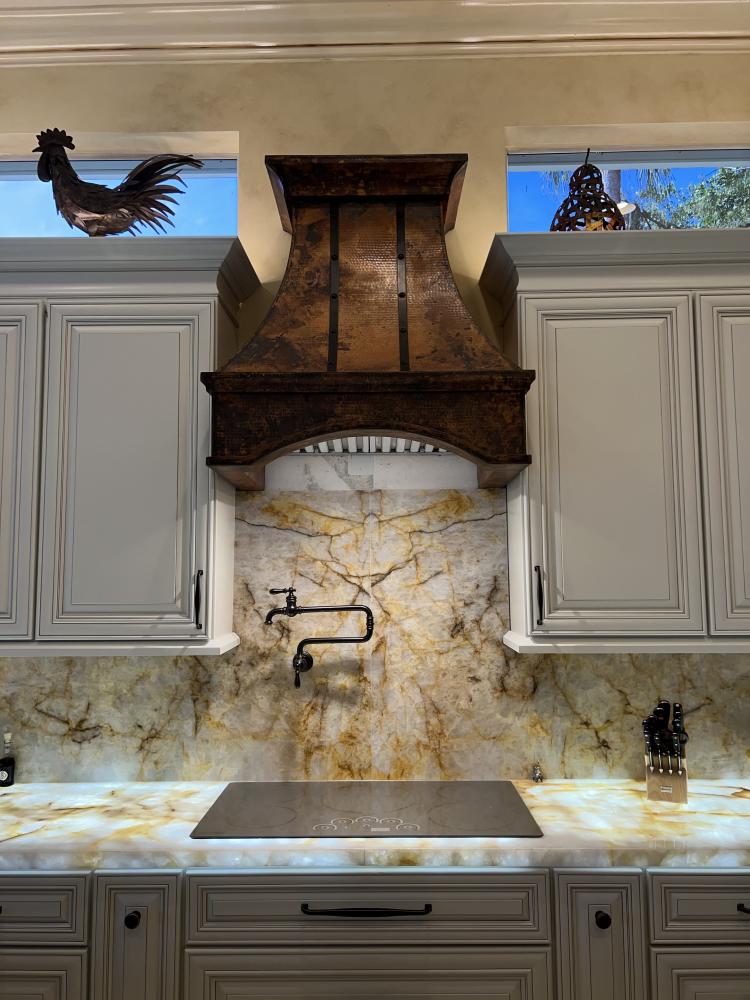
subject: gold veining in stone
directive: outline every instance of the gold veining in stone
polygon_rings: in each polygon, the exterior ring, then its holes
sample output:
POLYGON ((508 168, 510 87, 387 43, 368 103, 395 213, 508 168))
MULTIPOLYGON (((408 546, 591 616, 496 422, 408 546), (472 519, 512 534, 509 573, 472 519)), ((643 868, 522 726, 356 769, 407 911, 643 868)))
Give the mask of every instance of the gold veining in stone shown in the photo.
POLYGON ((0 790, 0 869, 21 870, 37 868, 286 867, 321 868, 363 866, 500 867, 547 866, 677 866, 750 867, 750 790, 724 782, 692 782, 689 806, 648 803, 642 782, 614 781, 550 781, 540 786, 525 782, 515 783, 545 834, 541 839, 477 838, 379 838, 191 840, 188 835, 225 786, 217 782, 183 782, 107 784, 33 784, 0 790))
POLYGON ((0 721, 16 734, 19 781, 239 779, 440 779, 526 777, 537 758, 548 777, 642 777, 641 721, 660 697, 683 701, 689 733, 692 777, 750 778, 750 657, 683 655, 515 655, 501 644, 508 617, 505 491, 320 491, 238 494, 235 584, 235 626, 241 637, 241 647, 224 657, 57 659, 0 659, 0 721), (294 583, 300 604, 368 603, 375 614, 375 635, 368 645, 314 647, 315 665, 295 691, 290 660, 301 637, 359 630, 360 616, 305 616, 264 626, 265 613, 277 602, 267 590, 294 583))

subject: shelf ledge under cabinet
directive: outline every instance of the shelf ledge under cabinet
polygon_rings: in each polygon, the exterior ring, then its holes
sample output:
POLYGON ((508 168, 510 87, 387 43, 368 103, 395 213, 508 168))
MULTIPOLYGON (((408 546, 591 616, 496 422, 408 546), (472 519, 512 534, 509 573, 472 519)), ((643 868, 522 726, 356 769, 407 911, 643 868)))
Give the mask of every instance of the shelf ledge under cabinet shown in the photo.
POLYGON ((728 637, 724 638, 699 636, 691 637, 642 638, 621 636, 617 637, 530 637, 518 632, 509 631, 503 635, 503 644, 520 653, 614 654, 621 653, 677 653, 716 654, 750 653, 750 637, 728 637))
POLYGON ((222 655, 239 645, 239 636, 232 632, 204 641, 125 640, 115 641, 66 641, 37 639, 20 642, 0 642, 0 657, 21 657, 34 658, 60 656, 72 657, 103 656, 187 656, 195 655, 210 656, 222 655))

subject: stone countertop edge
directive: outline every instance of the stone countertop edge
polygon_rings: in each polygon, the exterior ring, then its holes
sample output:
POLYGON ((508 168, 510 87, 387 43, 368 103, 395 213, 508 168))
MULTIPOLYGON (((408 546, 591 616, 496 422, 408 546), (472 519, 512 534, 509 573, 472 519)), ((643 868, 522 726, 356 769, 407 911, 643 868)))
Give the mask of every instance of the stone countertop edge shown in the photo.
POLYGON ((750 781, 727 779, 713 781, 691 780, 688 806, 646 802, 644 782, 612 779, 560 780, 537 785, 524 781, 514 782, 544 833, 542 839, 470 837, 452 838, 362 838, 190 840, 190 832, 228 782, 164 782, 19 784, 0 791, 0 871, 186 868, 333 870, 388 868, 464 869, 546 867, 635 867, 750 868, 750 781))

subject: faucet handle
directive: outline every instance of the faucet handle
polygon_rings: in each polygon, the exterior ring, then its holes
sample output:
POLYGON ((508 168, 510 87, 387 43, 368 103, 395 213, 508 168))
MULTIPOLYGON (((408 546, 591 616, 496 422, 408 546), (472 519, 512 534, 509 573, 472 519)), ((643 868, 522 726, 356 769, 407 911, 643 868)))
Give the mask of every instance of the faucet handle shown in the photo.
POLYGON ((296 592, 294 586, 289 588, 273 588, 269 590, 269 594, 273 595, 282 594, 292 594, 296 592))

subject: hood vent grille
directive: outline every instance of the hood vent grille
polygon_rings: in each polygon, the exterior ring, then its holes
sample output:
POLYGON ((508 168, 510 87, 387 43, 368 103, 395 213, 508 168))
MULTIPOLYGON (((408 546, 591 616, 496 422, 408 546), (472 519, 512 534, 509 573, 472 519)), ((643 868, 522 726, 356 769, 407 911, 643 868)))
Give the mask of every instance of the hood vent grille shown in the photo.
POLYGON ((435 455, 446 454, 447 450, 416 440, 385 436, 351 436, 318 442, 296 450, 295 454, 305 455, 370 454, 430 454, 435 455))
POLYGON ((284 228, 293 235, 287 271, 268 315, 253 339, 220 371, 201 375, 213 399, 212 455, 207 462, 241 489, 263 489, 265 464, 280 455, 321 442, 352 437, 409 438, 452 451, 478 464, 480 486, 504 485, 530 461, 525 449, 524 397, 535 374, 513 366, 479 331, 458 294, 448 261, 443 234, 453 227, 467 159, 464 155, 383 157, 268 157, 266 161, 284 228))

